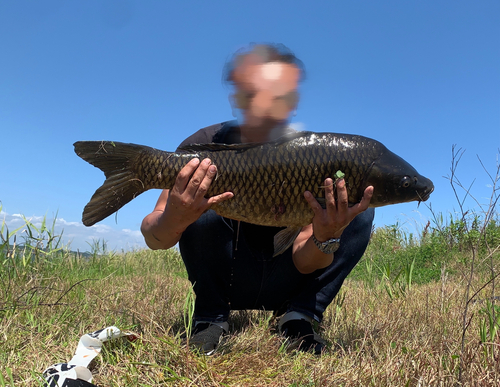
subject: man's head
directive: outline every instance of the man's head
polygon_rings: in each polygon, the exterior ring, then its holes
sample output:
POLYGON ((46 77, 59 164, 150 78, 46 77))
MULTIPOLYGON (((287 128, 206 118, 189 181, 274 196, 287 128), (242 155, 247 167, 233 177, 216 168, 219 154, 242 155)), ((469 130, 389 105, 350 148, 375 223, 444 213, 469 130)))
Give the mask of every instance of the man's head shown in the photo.
POLYGON ((230 95, 233 107, 241 110, 243 122, 243 126, 257 130, 270 130, 277 126, 287 122, 291 112, 295 110, 298 102, 298 83, 304 76, 303 64, 289 49, 282 45, 259 44, 261 45, 252 45, 247 49, 237 52, 226 66, 224 70, 224 79, 234 86, 234 94, 230 95))

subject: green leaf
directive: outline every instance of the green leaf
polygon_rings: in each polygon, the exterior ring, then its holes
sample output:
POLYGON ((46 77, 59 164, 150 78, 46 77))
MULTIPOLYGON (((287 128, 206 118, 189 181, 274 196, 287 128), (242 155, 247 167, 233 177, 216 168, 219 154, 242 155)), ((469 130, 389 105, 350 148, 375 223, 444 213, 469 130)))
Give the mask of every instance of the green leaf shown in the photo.
POLYGON ((334 175, 335 180, 342 179, 346 176, 345 175, 342 171, 338 170, 334 175))

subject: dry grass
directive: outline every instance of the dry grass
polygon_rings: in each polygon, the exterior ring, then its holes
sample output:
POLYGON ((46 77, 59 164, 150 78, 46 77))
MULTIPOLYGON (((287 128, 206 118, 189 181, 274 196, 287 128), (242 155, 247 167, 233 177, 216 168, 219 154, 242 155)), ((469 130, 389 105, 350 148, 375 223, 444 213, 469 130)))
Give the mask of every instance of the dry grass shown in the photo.
MULTIPOLYGON (((35 271, 21 280, 12 280, 10 302, 0 302, 0 373, 7 380, 7 371, 11 370, 15 386, 38 386, 41 372, 51 364, 68 361, 72 356, 81 335, 109 325, 136 332, 140 339, 132 343, 125 340, 107 343, 102 353, 91 364, 95 384, 103 386, 155 386, 166 385, 189 386, 457 386, 461 340, 464 284, 457 278, 412 287, 406 295, 391 300, 382 287, 369 288, 363 281, 347 281, 339 298, 327 310, 320 332, 330 343, 328 352, 320 357, 288 351, 281 338, 274 333, 276 323, 269 312, 234 312, 230 318, 231 332, 217 354, 209 358, 191 353, 183 344, 181 337, 184 331, 183 306, 189 285, 178 255, 143 251, 124 255, 113 255, 94 262, 76 262, 69 258, 60 262, 51 276, 35 271)), ((463 386, 494 386, 500 384, 500 340, 487 344, 481 343, 479 333, 480 312, 486 302, 476 302, 471 307, 464 354, 463 386)), ((6 380, 2 385, 13 385, 6 380)))

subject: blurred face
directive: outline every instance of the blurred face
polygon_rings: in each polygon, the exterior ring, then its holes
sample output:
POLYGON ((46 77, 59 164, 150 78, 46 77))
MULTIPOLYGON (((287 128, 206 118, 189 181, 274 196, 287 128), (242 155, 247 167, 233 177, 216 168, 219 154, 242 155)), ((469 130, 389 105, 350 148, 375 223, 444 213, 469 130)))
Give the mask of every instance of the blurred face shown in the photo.
POLYGON ((269 131, 278 125, 286 123, 291 113, 296 107, 298 100, 298 85, 300 73, 298 68, 292 64, 277 62, 262 63, 258 56, 250 54, 244 57, 234 71, 233 76, 235 91, 233 98, 234 107, 241 109, 243 121, 240 125, 248 130, 269 131))

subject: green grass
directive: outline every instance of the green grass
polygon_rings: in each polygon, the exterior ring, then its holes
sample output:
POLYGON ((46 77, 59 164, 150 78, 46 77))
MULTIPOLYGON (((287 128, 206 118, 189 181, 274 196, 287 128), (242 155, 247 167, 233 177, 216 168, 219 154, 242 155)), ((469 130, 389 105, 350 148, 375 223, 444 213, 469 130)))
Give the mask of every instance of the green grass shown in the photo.
MULTIPOLYGON (((470 264, 472 244, 483 256, 488 256, 488 252, 500 244, 500 222, 494 218, 489 222, 483 237, 477 236, 477 230, 472 229, 468 233, 462 228, 457 232, 457 221, 450 217, 446 226, 442 223, 433 227, 428 223, 418 238, 411 234, 406 233, 398 224, 377 228, 372 234, 371 241, 359 265, 357 265, 351 274, 351 279, 361 280, 371 284, 386 273, 390 273, 390 277, 394 280, 399 274, 401 280, 407 277, 412 267, 411 282, 415 284, 424 284, 440 280, 444 270, 451 275, 457 274, 470 264)), ((476 274, 488 276, 490 268, 490 263, 486 261, 477 263, 476 274)))
POLYGON ((191 353, 184 344, 183 337, 190 328, 192 309, 191 289, 181 258, 176 250, 162 251, 143 250, 120 254, 99 248, 88 258, 76 256, 57 245, 47 250, 46 243, 54 236, 51 230, 32 230, 33 240, 25 240, 29 248, 12 247, 12 235, 2 228, 3 244, 0 260, 0 386, 39 386, 41 372, 53 363, 69 361, 81 335, 111 325, 135 332, 140 338, 133 343, 123 339, 108 343, 90 366, 96 384, 108 386, 153 386, 168 385, 191 386, 331 386, 399 386, 438 383, 456 386, 460 373, 465 385, 480 378, 495 386, 500 380, 498 362, 500 344, 498 306, 491 297, 491 284, 479 290, 491 276, 489 263, 498 268, 500 258, 498 250, 488 261, 485 255, 498 240, 499 226, 493 221, 488 227, 488 248, 478 245, 480 254, 472 286, 478 293, 470 305, 469 324, 465 332, 465 347, 461 349, 464 282, 462 274, 467 271, 470 255, 466 245, 450 239, 452 224, 437 228, 428 227, 418 240, 406 236, 397 225, 376 230, 365 256, 325 314, 320 333, 330 342, 328 352, 320 358, 307 354, 289 352, 281 337, 275 334, 277 323, 269 312, 257 311, 232 312, 229 336, 216 355, 209 358, 191 353))

